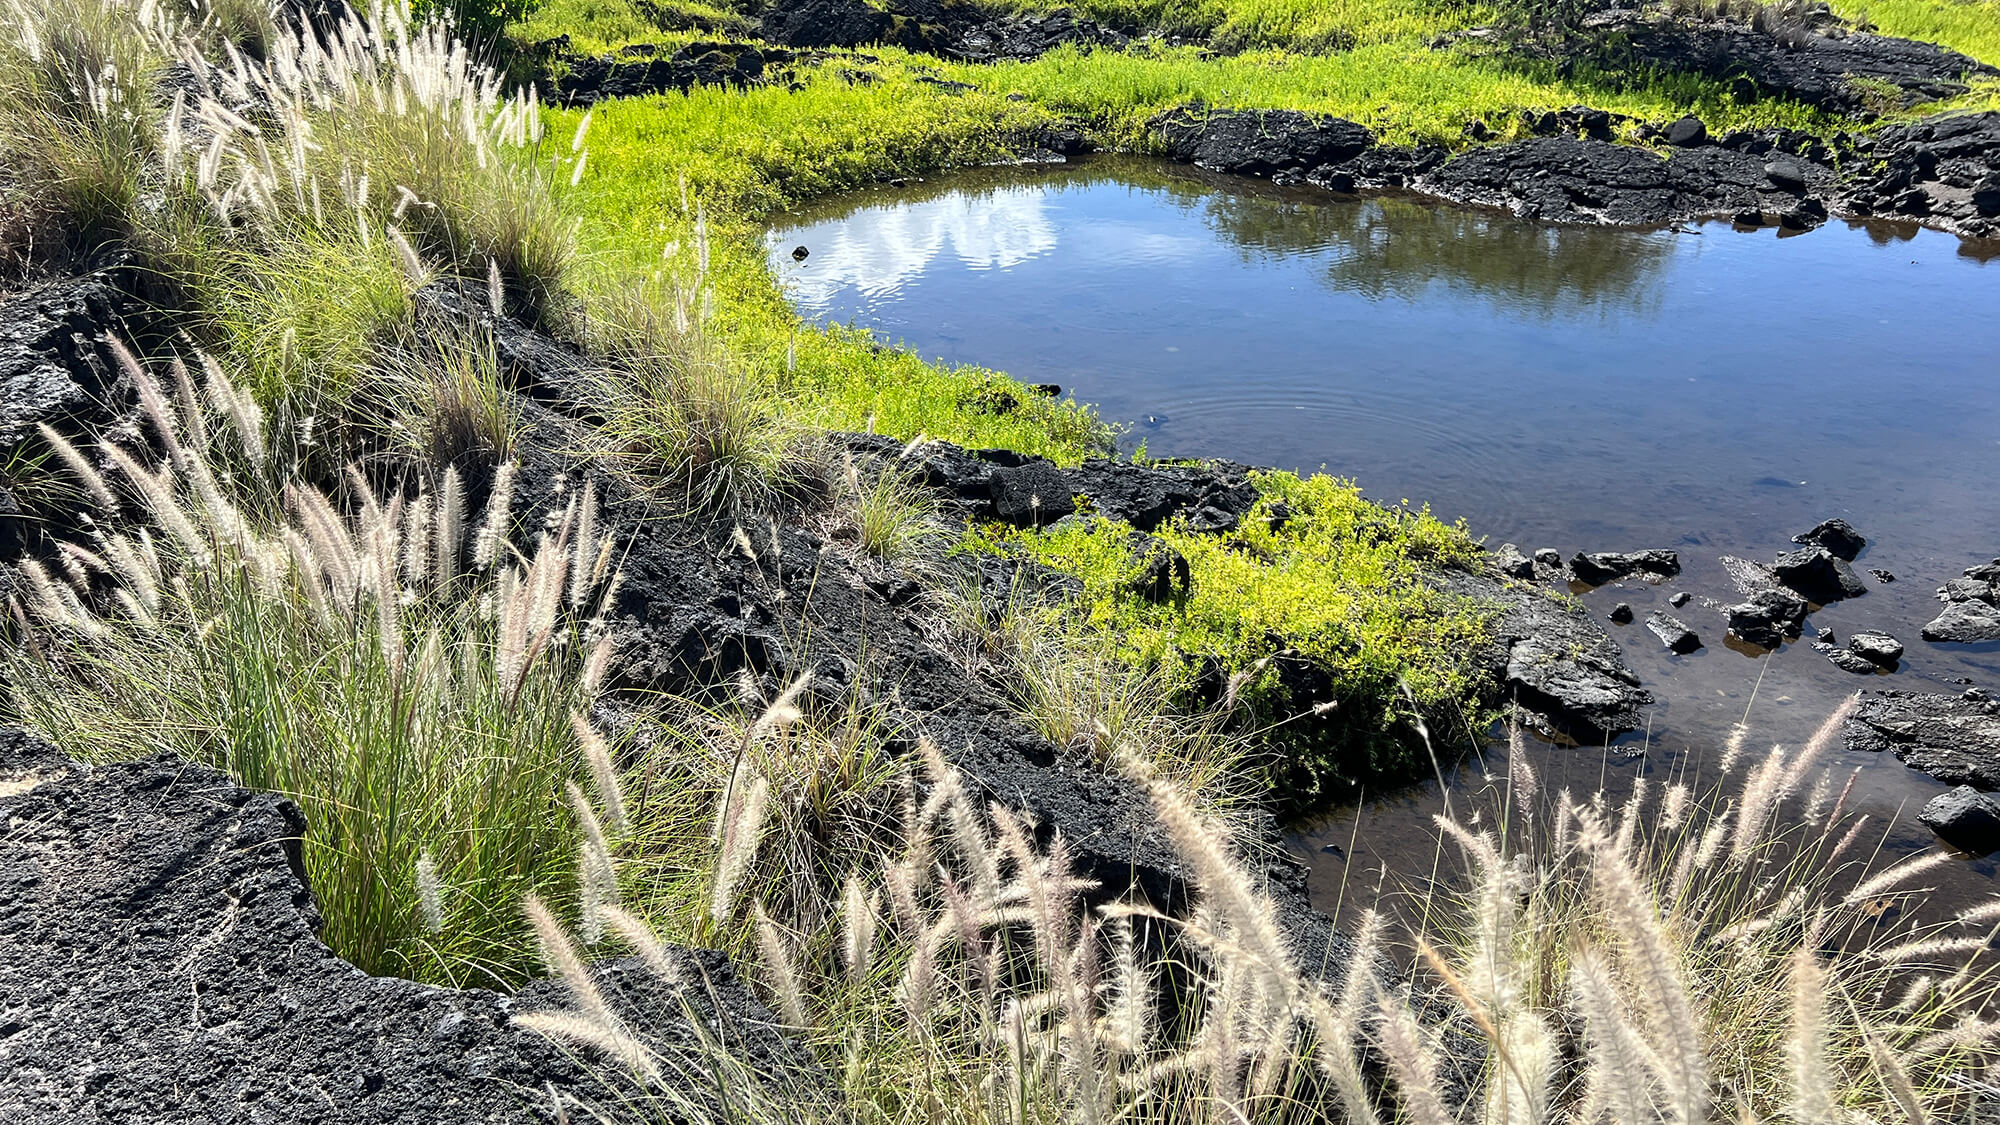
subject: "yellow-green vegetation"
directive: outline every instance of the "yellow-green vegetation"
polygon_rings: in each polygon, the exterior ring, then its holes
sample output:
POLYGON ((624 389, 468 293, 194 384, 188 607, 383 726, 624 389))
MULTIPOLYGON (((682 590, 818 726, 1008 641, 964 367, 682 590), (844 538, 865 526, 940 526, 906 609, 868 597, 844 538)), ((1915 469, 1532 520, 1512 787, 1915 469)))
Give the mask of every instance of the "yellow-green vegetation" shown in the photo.
MULTIPOLYGON (((616 288, 634 274, 659 273, 709 292, 696 303, 714 314, 704 323, 737 374, 784 398, 798 420, 826 427, 945 439, 972 446, 1013 448, 1070 462, 1107 446, 1108 434, 1088 407, 1015 390, 1022 408, 1002 414, 980 410, 983 388, 1006 377, 978 369, 947 369, 880 345, 865 332, 835 328, 823 332, 805 329, 766 267, 762 221, 810 198, 896 176, 1005 158, 1017 134, 1047 120, 1046 114, 993 95, 950 95, 923 81, 915 65, 838 61, 798 73, 801 89, 772 86, 744 91, 697 89, 687 94, 610 103, 590 112, 590 169, 571 201, 583 219, 581 234, 588 257, 580 287, 616 288)), ((559 115, 560 128, 571 128, 582 114, 559 115)))
POLYGON ((1357 44, 1423 38, 1489 23, 1492 13, 1485 5, 1442 0, 1109 0, 1016 0, 1020 8, 1048 10, 1068 9, 1112 25, 1156 29, 1171 35, 1211 39, 1220 48, 1285 47, 1306 52, 1343 49, 1357 44))
POLYGON ((626 44, 645 43, 669 45, 711 33, 742 33, 749 30, 751 21, 727 6, 704 3, 699 0, 549 0, 525 18, 509 26, 509 38, 523 44, 568 35, 572 51, 582 54, 606 53, 626 44))
POLYGON ((1854 22, 1865 21, 1882 34, 1935 42, 1992 65, 2000 65, 2000 0, 1833 0, 1833 9, 1843 18, 1854 22))
POLYGON ((1434 584, 1439 568, 1470 563, 1480 551, 1462 527, 1443 524, 1424 510, 1386 509, 1364 499, 1356 485, 1327 477, 1263 472, 1252 477, 1262 497, 1237 530, 1225 536, 1192 532, 1179 521, 1160 528, 1155 537, 1188 561, 1191 579, 1187 596, 1153 600, 1133 585, 1158 547, 1134 536, 1128 526, 1104 519, 1073 520, 1037 533, 996 527, 968 539, 969 549, 1021 553, 1083 580, 1091 630, 1110 655, 1129 666, 1164 671, 1160 686, 1192 707, 1242 707, 1270 753, 1264 779, 1289 802, 1306 807, 1358 782, 1409 774, 1417 765, 1411 720, 1448 718, 1459 731, 1472 716, 1463 710, 1482 688, 1470 655, 1485 633, 1478 609, 1434 584))

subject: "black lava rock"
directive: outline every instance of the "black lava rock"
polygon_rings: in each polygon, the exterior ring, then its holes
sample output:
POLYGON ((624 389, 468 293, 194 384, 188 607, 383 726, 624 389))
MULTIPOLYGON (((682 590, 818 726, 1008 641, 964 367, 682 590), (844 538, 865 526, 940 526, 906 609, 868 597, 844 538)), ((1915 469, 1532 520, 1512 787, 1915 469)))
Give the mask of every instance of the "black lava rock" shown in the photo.
POLYGON ((1676 147, 1692 147, 1700 144, 1708 139, 1708 131, 1704 123, 1697 117, 1690 115, 1677 120, 1667 127, 1666 137, 1667 143, 1676 147))
POLYGON ((1868 589, 1846 562, 1825 548, 1815 544, 1780 555, 1770 569, 1777 581, 1812 603, 1824 605, 1865 594, 1868 589))
POLYGON ((2000 704, 1975 688, 1956 695, 1888 690, 1866 692, 1844 733, 1847 748, 1859 751, 1891 751, 1908 765, 1952 785, 1968 784, 1987 791, 2000 789, 2000 704))
POLYGON ((1673 594, 1669 599, 1669 603, 1672 607, 1677 608, 1683 607, 1689 603, 1692 599, 1692 595, 1684 591, 1680 591, 1673 594))
POLYGON ((1621 553, 1605 552, 1587 553, 1579 552, 1570 561, 1571 574, 1578 580, 1593 585, 1599 585, 1635 574, 1668 578, 1681 572, 1676 551, 1654 549, 1621 553))
POLYGON ((1504 576, 1522 580, 1532 580, 1534 576, 1534 562, 1520 551, 1514 543, 1504 543, 1493 553, 1492 558, 1495 569, 1504 576))
POLYGON ((1924 626, 1920 634, 1927 641, 1947 643, 1975 643, 2000 640, 2000 558, 1990 563, 1968 568, 1960 578, 1954 579, 1938 589, 1938 596, 1947 603, 1938 617, 1924 626))
POLYGON ((1856 559, 1867 541, 1844 519, 1834 518, 1822 522, 1808 531, 1794 536, 1792 541, 1799 544, 1820 546, 1838 558, 1850 562, 1856 559))
POLYGON ((1156 536, 1139 533, 1135 535, 1133 554, 1138 566, 1137 572, 1128 583, 1128 588, 1141 597, 1156 603, 1172 601, 1184 603, 1191 592, 1191 574, 1189 561, 1182 554, 1156 536))
POLYGON ((1683 655, 1691 653, 1703 647, 1700 637, 1683 622, 1663 612, 1655 611, 1646 619, 1646 626, 1672 652, 1683 655))
POLYGON ((1728 631, 1747 643, 1767 648, 1775 648, 1787 638, 1799 635, 1808 607, 1805 601, 1783 590, 1765 589, 1753 594, 1744 602, 1725 607, 1728 618, 1728 631))
POLYGON ((1615 623, 1623 625, 1632 623, 1635 619, 1634 611, 1628 603, 1618 603, 1608 614, 1609 619, 1615 623))
POLYGON ((1172 158, 1218 171, 1267 177, 1287 170, 1302 172, 1349 160, 1371 147, 1376 139, 1367 127, 1346 119, 1291 110, 1205 110, 1185 108, 1168 111, 1152 121, 1172 158))
POLYGON ((1076 511, 1072 486, 1065 474, 1051 462, 1037 460, 1016 466, 993 470, 990 481, 993 515, 1000 520, 1022 527, 1044 527, 1076 511))
POLYGON ((1848 650, 1878 665, 1893 666, 1901 659, 1905 652, 1905 646, 1891 635, 1878 632, 1862 632, 1851 635, 1848 641, 1848 650))
POLYGON ((1928 801, 1919 812, 1918 819, 1948 843, 1965 851, 1985 855, 2000 850, 2000 801, 1970 786, 1961 785, 1928 801))
POLYGON ((1562 568, 1562 560, 1559 551, 1553 548, 1544 547, 1536 550, 1533 556, 1534 561, 1537 566, 1553 570, 1562 568))
POLYGON ((1856 674, 1873 674, 1880 670, 1877 664, 1857 653, 1840 648, 1827 641, 1820 641, 1813 644, 1814 649, 1820 652, 1833 664, 1844 671, 1856 674))

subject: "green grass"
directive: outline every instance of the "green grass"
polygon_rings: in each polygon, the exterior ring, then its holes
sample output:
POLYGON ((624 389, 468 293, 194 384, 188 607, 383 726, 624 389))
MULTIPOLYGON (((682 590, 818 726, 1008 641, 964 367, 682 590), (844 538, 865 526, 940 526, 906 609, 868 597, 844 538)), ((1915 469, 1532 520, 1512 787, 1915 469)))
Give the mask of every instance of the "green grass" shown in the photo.
POLYGON ((1358 44, 1430 37, 1490 22, 1491 14, 1484 5, 1441 0, 1161 0, 1018 0, 1020 7, 1045 10, 1068 9, 1115 26, 1156 29, 1176 36, 1212 38, 1220 48, 1285 47, 1302 51, 1335 50, 1358 44))
MULTIPOLYGON (((1019 391, 1020 409, 1001 415, 966 408, 980 386, 1005 377, 978 369, 948 369, 879 345, 862 331, 807 329, 787 302, 765 262, 762 222, 806 200, 897 176, 1005 158, 1010 136, 1048 119, 1043 112, 982 93, 956 95, 919 81, 916 66, 898 60, 876 66, 840 60, 799 74, 802 90, 768 87, 739 92, 711 90, 605 104, 593 113, 589 132, 590 170, 573 201, 582 216, 587 274, 606 279, 661 271, 712 292, 709 331, 739 369, 787 398, 800 421, 826 427, 949 440, 972 446, 1014 448, 1071 462, 1105 445, 1107 432, 1088 408, 1019 391), (707 268, 696 261, 696 213, 706 218, 707 268)), ((579 115, 567 113, 556 128, 568 128, 579 115)))
POLYGON ((1135 668, 1165 670, 1167 688, 1189 706, 1213 704, 1215 695, 1240 696, 1269 750, 1265 779, 1287 804, 1301 809, 1360 782, 1411 774, 1416 768, 1408 702, 1429 718, 1466 718, 1455 711, 1484 687, 1471 654, 1484 632, 1483 614, 1426 580, 1438 567, 1471 562, 1479 550, 1461 527, 1445 525, 1421 510, 1383 508, 1363 499, 1357 486, 1327 477, 1265 472, 1253 478, 1263 498, 1238 530, 1225 536, 1195 533, 1173 523, 1156 534, 1190 562, 1191 592, 1185 603, 1150 601, 1129 588, 1141 563, 1128 527, 1106 520, 1077 521, 1034 533, 993 527, 967 541, 971 550, 1019 552, 1083 580, 1088 625, 1110 655, 1135 668))
POLYGON ((752 22, 726 5, 707 4, 696 0, 549 0, 524 19, 509 26, 508 35, 515 42, 528 43, 569 35, 571 52, 582 55, 608 54, 627 44, 648 43, 671 45, 713 33, 740 35, 750 32, 752 22))
POLYGON ((2000 0, 1832 0, 1835 12, 1847 20, 1867 19, 1882 34, 1935 42, 1992 65, 2000 65, 2000 0))

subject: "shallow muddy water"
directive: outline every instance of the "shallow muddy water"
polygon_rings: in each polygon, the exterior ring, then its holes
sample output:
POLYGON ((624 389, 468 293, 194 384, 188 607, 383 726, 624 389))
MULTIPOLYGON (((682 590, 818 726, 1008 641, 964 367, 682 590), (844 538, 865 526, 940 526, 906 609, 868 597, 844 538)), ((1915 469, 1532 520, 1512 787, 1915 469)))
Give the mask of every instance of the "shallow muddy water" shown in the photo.
MULTIPOLYGON (((1154 456, 1208 456, 1354 477, 1378 501, 1424 503, 1496 543, 1574 551, 1674 547, 1686 570, 1670 584, 1606 586, 1583 597, 1598 614, 1629 601, 1640 620, 1681 589, 1696 600, 1677 612, 1709 645, 1688 657, 1669 654, 1641 625, 1608 627, 1657 698, 1652 727, 1603 748, 1530 747, 1547 787, 1623 794, 1637 776, 1707 775, 1726 727, 1748 714, 1752 749, 1803 741, 1844 694, 1864 685, 1957 692, 1965 681, 2000 690, 2000 646, 1933 646, 1917 638, 1940 582, 2000 553, 2000 255, 1935 232, 1835 224, 1794 238, 1715 225, 1660 231, 1559 228, 1399 197, 1339 198, 1137 160, 1101 159, 1074 165, 993 170, 852 196, 790 219, 770 234, 772 264, 803 311, 822 322, 852 322, 929 357, 994 367, 1096 404, 1154 456), (1768 561, 1799 531, 1838 514, 1870 539, 1857 567, 1890 570, 1899 580, 1814 614, 1804 640, 1770 655, 1726 645, 1720 604, 1738 600, 1718 561, 1725 553, 1768 561), (1809 646, 1815 630, 1885 629, 1910 647, 1896 673, 1862 678, 1836 669, 1809 646)), ((1314 859, 1315 894, 1329 907, 1372 898, 1381 867, 1408 877, 1431 869, 1435 782, 1337 812, 1296 839, 1314 859)), ((1902 813, 1891 851, 1930 845, 1913 812, 1941 787, 1890 758, 1859 757, 1858 803, 1884 820, 1902 813)), ((1956 897, 1993 892, 1991 861, 1970 861, 1949 877, 1956 897)), ((1483 767, 1474 761, 1451 784, 1463 790, 1483 767)))

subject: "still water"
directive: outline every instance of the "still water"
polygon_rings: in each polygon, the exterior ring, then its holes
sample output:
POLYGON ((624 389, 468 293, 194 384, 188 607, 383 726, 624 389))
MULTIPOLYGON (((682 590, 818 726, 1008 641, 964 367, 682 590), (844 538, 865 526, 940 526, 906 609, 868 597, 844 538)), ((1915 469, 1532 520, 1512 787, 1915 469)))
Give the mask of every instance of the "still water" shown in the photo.
MULTIPOLYGON (((1583 599, 1600 614, 1624 600, 1643 618, 1679 589, 1697 598, 1679 614, 1709 642, 1699 653, 1674 657, 1639 626, 1609 626, 1656 697, 1652 728, 1599 748, 1530 747, 1539 769, 1580 792, 1708 770, 1722 732, 1746 714, 1759 740, 1799 743, 1844 694, 1864 685, 1958 692, 1964 679, 2000 691, 2000 646, 1932 646, 1917 638, 1940 582, 2000 553, 2000 247, 1979 248, 1934 231, 1835 224, 1794 238, 1711 225, 1672 230, 1560 228, 1400 197, 1339 198, 1144 161, 1104 158, 1073 165, 996 169, 852 196, 791 217, 770 233, 771 261, 800 309, 818 321, 853 323, 928 357, 997 368, 1095 404, 1153 456, 1214 457, 1353 477, 1376 499, 1421 501, 1493 542, 1581 550, 1677 548, 1686 571, 1670 585, 1605 587, 1583 599), (1899 580, 1814 615, 1809 630, 1886 629, 1910 646, 1899 672, 1869 679, 1838 671, 1804 642, 1770 655, 1724 645, 1720 605, 1737 599, 1717 560, 1725 554, 1768 560, 1797 532, 1838 514, 1871 540, 1857 566, 1890 570, 1899 580)), ((1372 888, 1380 871, 1428 868, 1433 847, 1420 828, 1441 804, 1435 783, 1366 802, 1301 832, 1296 843, 1315 857, 1315 891, 1327 904, 1372 888)), ((1860 759, 1864 808, 1904 822, 1886 846, 1902 851, 1931 843, 1911 815, 1939 786, 1889 760, 1860 759)), ((1991 891, 1992 864, 1980 860, 1953 875, 1966 893, 1991 891)), ((1468 805, 1482 765, 1473 761, 1450 782, 1468 805)))

